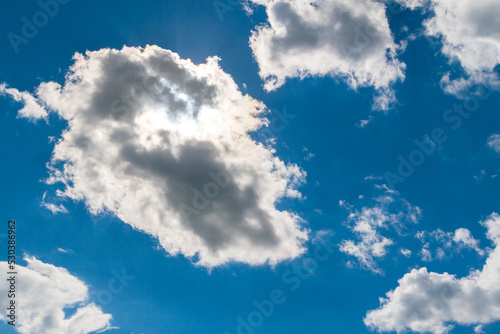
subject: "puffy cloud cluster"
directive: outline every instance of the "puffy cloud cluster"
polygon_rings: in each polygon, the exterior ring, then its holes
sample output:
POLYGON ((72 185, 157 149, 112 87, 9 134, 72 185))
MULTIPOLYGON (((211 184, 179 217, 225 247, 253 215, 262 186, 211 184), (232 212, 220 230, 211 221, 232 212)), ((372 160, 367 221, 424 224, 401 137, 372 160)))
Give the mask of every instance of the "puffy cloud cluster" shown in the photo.
POLYGON ((68 122, 68 126, 55 146, 51 162, 49 183, 61 182, 66 186, 59 196, 85 202, 92 213, 111 212, 133 227, 156 237, 169 254, 183 254, 202 266, 211 267, 234 261, 252 264, 275 263, 298 256, 304 252, 303 242, 308 238, 302 219, 292 212, 278 210, 275 205, 284 197, 296 198, 302 196, 295 188, 305 180, 305 173, 295 165, 287 165, 276 156, 272 148, 252 140, 249 133, 267 125, 265 105, 247 95, 241 94, 232 78, 219 67, 217 58, 209 58, 205 64, 196 65, 172 52, 151 45, 143 49, 125 47, 121 50, 106 49, 75 55, 75 62, 68 72, 63 86, 54 82, 43 82, 36 91, 37 103, 56 112, 68 122))
POLYGON ((382 298, 380 308, 368 312, 364 320, 366 325, 375 330, 382 332, 401 332, 407 330, 423 333, 431 332, 437 334, 448 333, 453 327, 453 323, 464 325, 475 325, 477 334, 482 332, 483 325, 500 320, 500 258, 500 216, 495 213, 482 223, 487 229, 487 237, 494 243, 495 247, 490 253, 482 270, 474 270, 467 276, 462 278, 446 273, 441 274, 428 271, 426 268, 414 269, 399 280, 399 286, 394 290, 387 293, 386 298, 382 298))
MULTIPOLYGON (((19 333, 28 334, 51 334, 55 333, 66 334, 101 332, 111 329, 110 321, 113 317, 109 314, 103 313, 99 306, 88 302, 88 288, 85 283, 69 273, 66 269, 44 263, 32 257, 23 258, 27 263, 26 267, 17 265, 16 297, 16 317, 15 328, 19 333), (68 318, 65 314, 65 309, 76 307, 76 312, 68 318)), ((0 301, 1 309, 6 310, 9 306, 10 300, 6 297, 10 287, 10 282, 3 278, 0 282, 0 293, 2 297, 0 301)), ((0 262, 3 274, 9 271, 7 262, 0 262)), ((11 321, 4 310, 0 315, 1 321, 11 321)))
MULTIPOLYGON (((375 199, 376 203, 371 207, 364 207, 360 210, 353 209, 344 202, 340 204, 351 211, 347 222, 350 229, 358 239, 357 241, 348 239, 341 241, 340 250, 345 253, 356 258, 357 261, 362 268, 378 274, 383 274, 383 270, 377 264, 376 259, 384 257, 388 252, 388 247, 394 244, 393 240, 383 235, 381 231, 393 229, 398 233, 405 229, 407 223, 413 224, 417 223, 420 215, 420 208, 413 206, 404 200, 398 200, 402 206, 397 213, 390 213, 394 209, 390 206, 395 200, 394 196, 385 195, 375 199)), ((411 251, 403 250, 400 252, 407 257, 411 255, 411 251)))
POLYGON ((453 242, 460 246, 460 247, 464 247, 473 249, 481 255, 485 253, 479 248, 479 241, 473 237, 471 232, 467 229, 463 228, 460 228, 456 230, 453 236, 453 242))
POLYGON ((466 73, 466 78, 450 79, 449 73, 443 77, 442 83, 446 92, 461 96, 465 90, 479 84, 488 84, 500 88, 500 80, 494 69, 500 62, 500 22, 498 18, 500 14, 500 7, 497 0, 464 0, 460 1, 448 0, 400 0, 402 4, 412 8, 429 4, 433 13, 431 17, 424 22, 426 34, 441 39, 442 43, 442 52, 453 62, 459 62, 466 73))
POLYGON ((404 64, 395 59, 399 47, 395 44, 386 15, 386 5, 379 1, 364 0, 252 0, 253 3, 265 6, 268 18, 267 24, 257 27, 250 39, 250 44, 260 69, 259 74, 265 82, 265 89, 271 91, 283 85, 287 78, 314 76, 332 76, 345 79, 352 88, 371 86, 377 90, 375 101, 375 109, 387 109, 395 99, 391 85, 397 81, 404 79, 404 64))

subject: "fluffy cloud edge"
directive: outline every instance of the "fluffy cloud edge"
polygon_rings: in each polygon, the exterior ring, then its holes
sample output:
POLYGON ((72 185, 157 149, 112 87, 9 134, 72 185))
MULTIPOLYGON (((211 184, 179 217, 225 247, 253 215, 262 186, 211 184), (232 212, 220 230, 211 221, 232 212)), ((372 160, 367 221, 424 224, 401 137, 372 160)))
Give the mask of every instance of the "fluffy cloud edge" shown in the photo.
POLYGON ((371 329, 381 332, 386 332, 410 330, 416 332, 430 332, 436 334, 441 334, 449 332, 455 324, 474 326, 480 330, 482 326, 500 320, 500 302, 498 298, 500 291, 498 284, 500 277, 500 216, 494 212, 481 224, 487 228, 487 238, 494 243, 495 247, 489 254, 485 264, 481 270, 474 270, 467 276, 460 278, 447 273, 442 274, 430 272, 426 268, 414 269, 398 281, 398 287, 388 292, 385 298, 380 299, 381 304, 379 308, 368 312, 363 322, 371 329))
MULTIPOLYGON (((55 146, 49 167, 51 175, 47 180, 49 184, 61 183, 65 188, 56 192, 60 197, 84 202, 93 215, 107 210, 135 228, 156 237, 170 255, 183 254, 199 266, 212 267, 232 262, 241 262, 253 265, 274 264, 299 256, 305 252, 304 244, 308 238, 306 222, 294 212, 276 209, 276 204, 283 198, 301 198, 298 188, 305 180, 306 173, 295 164, 285 164, 270 145, 256 142, 249 135, 267 125, 266 108, 261 102, 241 93, 231 77, 220 68, 217 57, 208 58, 206 63, 197 65, 155 45, 143 48, 103 49, 76 55, 63 85, 55 82, 42 82, 34 95, 11 89, 8 94, 15 97, 21 94, 26 105, 19 113, 19 117, 46 118, 49 111, 56 113, 68 123, 68 127, 55 146), (181 195, 169 194, 170 188, 178 190, 181 195), (206 191, 218 193, 213 199, 206 191)), ((65 212, 66 208, 41 201, 41 205, 54 212, 65 212)))

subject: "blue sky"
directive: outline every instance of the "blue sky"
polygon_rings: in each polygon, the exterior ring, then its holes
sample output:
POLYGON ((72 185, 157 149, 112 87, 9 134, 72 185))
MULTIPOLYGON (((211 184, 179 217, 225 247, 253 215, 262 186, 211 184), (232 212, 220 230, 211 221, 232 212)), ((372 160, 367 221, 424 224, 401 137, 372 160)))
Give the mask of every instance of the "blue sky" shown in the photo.
MULTIPOLYGON (((500 281, 498 217, 500 146, 494 135, 500 132, 498 64, 500 60, 500 37, 488 31, 499 25, 488 21, 488 12, 500 10, 495 2, 482 0, 471 15, 472 1, 464 1, 455 12, 474 35, 455 28, 453 20, 440 12, 450 1, 400 1, 404 6, 364 0, 348 5, 336 0, 317 1, 316 6, 337 12, 360 10, 359 20, 374 28, 388 21, 387 29, 376 30, 367 48, 359 51, 360 62, 352 63, 334 48, 307 42, 334 28, 321 24, 303 36, 285 23, 302 14, 304 26, 318 24, 300 9, 318 10, 302 1, 249 2, 252 13, 229 1, 85 1, 69 1, 16 52, 8 38, 9 32, 22 35, 23 17, 31 18, 42 9, 38 3, 4 3, 1 13, 0 66, 0 115, 2 195, 0 206, 4 221, 16 218, 18 255, 30 278, 51 264, 58 268, 51 275, 71 275, 82 282, 67 289, 88 288, 82 297, 39 309, 22 291, 28 291, 29 279, 20 288, 18 300, 26 305, 25 313, 42 313, 42 324, 23 320, 20 307, 17 330, 22 333, 71 333, 71 327, 57 326, 55 308, 65 311, 66 320, 88 305, 97 306, 94 316, 106 320, 100 328, 112 333, 248 333, 291 333, 366 333, 375 332, 496 333, 499 328, 499 291, 492 283, 500 281), (244 223, 226 218, 233 206, 216 198, 209 214, 191 227, 203 242, 177 241, 192 231, 173 224, 178 183, 182 172, 155 172, 153 155, 125 156, 133 172, 118 175, 121 164, 100 154, 126 148, 124 141, 112 147, 98 141, 94 152, 70 135, 114 127, 133 133, 134 123, 91 118, 92 108, 84 105, 99 93, 79 87, 56 102, 36 89, 43 83, 73 84, 65 81, 75 53, 98 52, 81 61, 88 66, 97 62, 103 96, 111 96, 123 70, 112 65, 143 57, 121 48, 157 45, 163 58, 169 49, 181 57, 171 62, 190 68, 189 77, 216 89, 221 101, 235 98, 227 111, 219 101, 220 123, 194 146, 193 163, 184 166, 195 175, 212 169, 196 164, 204 159, 203 143, 227 145, 232 153, 220 153, 206 164, 233 166, 235 183, 254 176, 256 208, 241 200, 245 219, 264 210, 273 229, 288 228, 287 233, 277 232, 269 249, 262 246, 267 234, 246 236, 243 229, 231 229, 244 223), (397 175, 401 157, 407 160, 436 128, 446 137, 403 182, 390 183, 387 172, 397 175), (275 290, 283 292, 271 315, 251 327, 256 302, 268 301, 275 290), (269 109, 261 116, 270 120, 269 127, 253 124, 245 109, 257 99, 269 109), (80 169, 53 182, 46 182, 65 166, 84 166, 90 159, 98 176, 86 178, 91 170, 80 169), (290 39, 264 38, 276 33, 272 14, 286 26, 290 39), (38 118, 32 104, 24 118, 19 111, 30 97, 48 113, 38 118), (199 65, 218 55, 220 69, 191 67, 183 59, 199 65), (218 134, 241 125, 244 133, 221 140, 218 134), (303 277, 293 271, 311 261, 318 265, 303 277), (478 280, 469 272, 482 269, 488 258, 489 274, 478 280), (456 105, 472 110, 467 118, 448 111, 456 105), (205 238, 201 224, 218 224, 222 225, 205 238), (284 80, 275 90, 265 89, 270 77, 284 80), (241 124, 224 116, 241 107, 241 124), (399 286, 391 300, 381 306, 379 298, 399 286), (433 300, 448 285, 459 292, 433 300), (378 105, 375 97, 382 95, 390 99, 388 108, 378 105), (105 63, 107 55, 98 51, 107 48, 120 50, 105 63), (294 54, 298 54, 304 79, 297 76, 294 54), (51 161, 57 146, 66 142, 58 161, 51 161), (133 212, 148 197, 149 211, 133 212), (329 255, 322 261, 314 254, 318 246, 329 255), (158 216, 163 229, 144 221, 158 216), (445 51, 460 42, 466 51, 445 51), (97 178, 103 188, 96 191, 90 181, 97 178), (208 85, 204 78, 210 70, 216 73, 208 85), (221 253, 210 253, 212 242, 222 249, 221 253), (228 6, 220 16, 215 4, 228 6), (237 86, 232 87, 223 73, 229 75, 237 86), (27 93, 16 103, 15 93, 27 93), (106 207, 108 201, 125 202, 106 207), (416 311, 418 320, 406 316, 416 311), (461 315, 458 309, 475 310, 461 315), (478 300, 485 306, 477 311, 478 300), (328 53, 326 65, 320 60, 328 53), (400 250, 412 251, 405 257, 400 250)), ((193 101, 196 124, 209 127, 196 109, 199 91, 193 101)), ((179 137, 171 137, 172 142, 195 139, 179 126, 179 137)), ((346 25, 348 31, 352 24, 332 14, 332 22, 346 25)), ((134 108, 150 108, 149 99, 138 100, 134 108)), ((11 325, 1 322, 0 332, 15 333, 11 325)), ((47 298, 61 292, 51 285, 46 290, 47 298)), ((42 278, 34 283, 35 292, 45 288, 42 278)), ((75 72, 88 79, 92 73, 76 68, 75 72)))

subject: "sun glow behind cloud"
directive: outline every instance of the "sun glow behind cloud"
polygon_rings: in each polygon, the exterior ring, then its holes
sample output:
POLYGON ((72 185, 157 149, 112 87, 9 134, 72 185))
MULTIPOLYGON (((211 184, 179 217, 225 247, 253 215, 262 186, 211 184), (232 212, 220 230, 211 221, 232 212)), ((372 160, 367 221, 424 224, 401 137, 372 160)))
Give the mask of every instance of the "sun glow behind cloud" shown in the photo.
MULTIPOLYGON (((36 103, 56 112, 68 122, 69 126, 55 146, 50 167, 49 183, 62 183, 66 187, 58 194, 64 198, 84 201, 93 214, 107 210, 112 212, 125 222, 158 238, 161 245, 171 254, 184 254, 200 265, 211 267, 234 261, 252 264, 276 263, 302 255, 307 235, 303 220, 292 212, 279 210, 274 206, 284 197, 301 197, 296 188, 305 181, 305 173, 295 165, 285 163, 275 156, 273 148, 254 141, 249 134, 269 123, 260 115, 267 111, 262 103, 240 92, 231 77, 222 71, 216 58, 209 58, 206 64, 196 65, 172 52, 153 46, 143 49, 126 47, 121 50, 106 49, 75 56, 75 63, 67 74, 64 86, 51 82, 42 83, 37 90, 36 103)), ((36 98, 24 93, 30 100, 36 98)))

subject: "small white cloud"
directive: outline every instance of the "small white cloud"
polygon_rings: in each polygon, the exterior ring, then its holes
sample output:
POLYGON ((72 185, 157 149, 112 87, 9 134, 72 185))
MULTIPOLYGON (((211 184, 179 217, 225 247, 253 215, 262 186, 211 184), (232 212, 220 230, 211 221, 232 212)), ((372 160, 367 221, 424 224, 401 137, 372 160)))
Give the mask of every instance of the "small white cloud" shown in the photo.
POLYGON ((53 213, 53 214, 64 213, 68 213, 67 209, 61 204, 60 205, 56 205, 52 203, 47 203, 43 202, 42 201, 41 206, 47 209, 53 213))
POLYGON ((500 134, 492 134, 488 139, 487 143, 489 147, 496 151, 494 152, 500 153, 500 134))
POLYGON ((4 83, 0 83, 0 96, 9 96, 15 101, 24 104, 24 107, 18 111, 18 116, 30 119, 30 120, 35 121, 39 119, 43 119, 47 120, 48 114, 44 107, 39 104, 39 101, 28 92, 21 92, 14 88, 10 88, 4 83))
POLYGON ((343 208, 347 210, 350 210, 354 207, 346 201, 344 200, 339 200, 339 207, 343 208))
POLYGON ((411 205, 404 200, 398 201, 402 203, 403 208, 397 213, 391 213, 389 206, 396 201, 393 197, 386 195, 374 199, 376 204, 372 207, 363 207, 360 211, 353 209, 353 206, 347 206, 344 201, 341 201, 341 206, 350 211, 347 223, 350 229, 356 237, 358 241, 346 239, 341 242, 340 251, 356 258, 360 267, 378 274, 383 274, 383 270, 378 265, 376 259, 384 257, 388 252, 388 247, 394 244, 394 241, 389 238, 382 235, 381 231, 391 228, 399 233, 406 228, 406 223, 416 224, 420 215, 420 208, 411 205))
POLYGON ((399 194, 398 192, 390 188, 385 184, 374 184, 375 188, 386 191, 385 192, 385 193, 390 194, 399 194))
MULTIPOLYGON (((17 307, 16 312, 17 320, 15 329, 21 334, 52 334, 56 333, 65 334, 102 332, 111 329, 110 322, 113 316, 102 312, 101 308, 93 303, 88 302, 89 297, 88 288, 85 283, 69 273, 66 269, 47 264, 29 256, 24 258, 27 263, 26 267, 17 265, 16 298, 17 307), (67 318, 64 309, 76 307, 76 313, 67 318)), ((0 282, 0 295, 6 296, 9 289, 7 280, 3 278, 0 282)), ((0 306, 4 311, 7 307, 10 299, 0 298, 0 306)), ((0 312, 1 321, 11 321, 6 316, 6 312, 0 312)), ((7 272, 7 262, 0 262, 3 273, 7 272)))
POLYGON ((380 181, 384 179, 382 176, 378 176, 370 175, 364 178, 364 180, 375 181, 380 181))
POLYGON ((309 152, 307 156, 305 157, 304 158, 305 161, 309 161, 310 160, 314 157, 316 156, 314 154, 309 152))
POLYGON ((482 270, 472 271, 469 275, 459 279, 454 275, 428 272, 427 268, 414 269, 398 281, 399 286, 386 294, 386 298, 381 298, 381 306, 377 309, 368 312, 364 320, 365 324, 371 329, 381 332, 402 332, 408 330, 421 333, 428 332, 439 334, 448 333, 453 327, 454 323, 467 326, 476 325, 476 333, 483 331, 481 325, 487 324, 500 320, 500 287, 498 283, 500 279, 500 216, 494 213, 482 224, 488 228, 487 236, 495 245, 495 249, 490 253, 482 270))
POLYGON ((422 262, 423 261, 428 262, 432 261, 433 258, 430 250, 429 249, 429 243, 426 243, 422 249, 420 253, 421 253, 422 262))
POLYGON ((483 325, 478 325, 480 326, 476 326, 474 329, 474 333, 477 334, 485 334, 484 329, 483 331, 484 327, 483 325))
POLYGON ((400 251, 402 255, 408 258, 411 256, 412 252, 411 250, 402 248, 401 247, 400 251))
POLYGON ((370 119, 360 120, 356 123, 356 125, 357 127, 364 128, 369 124, 372 119, 373 118, 368 118, 370 119))
POLYGON ((436 251, 436 258, 440 260, 444 259, 446 256, 446 255, 443 249, 442 248, 438 248, 436 251))
MULTIPOLYGON (((421 7, 425 4, 429 2, 429 0, 395 0, 403 6, 413 10, 421 7)), ((405 27, 407 28, 406 25, 405 27)))
POLYGON ((250 2, 253 0, 244 0, 242 3, 243 9, 247 15, 248 16, 252 15, 254 12, 253 3, 250 2))
POLYGON ((47 192, 44 192, 40 206, 45 208, 52 212, 53 214, 64 213, 68 213, 67 209, 61 204, 58 205, 51 203, 46 202, 46 198, 47 192))
POLYGON ((486 176, 486 172, 485 170, 481 170, 479 174, 480 175, 476 175, 473 177, 477 180, 480 180, 484 178, 486 176))
POLYGON ((455 232, 453 236, 453 241, 458 245, 462 247, 467 248, 473 249, 480 255, 484 255, 484 251, 479 247, 479 241, 474 238, 469 230, 464 228, 460 228, 455 231, 455 232))

